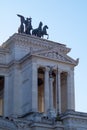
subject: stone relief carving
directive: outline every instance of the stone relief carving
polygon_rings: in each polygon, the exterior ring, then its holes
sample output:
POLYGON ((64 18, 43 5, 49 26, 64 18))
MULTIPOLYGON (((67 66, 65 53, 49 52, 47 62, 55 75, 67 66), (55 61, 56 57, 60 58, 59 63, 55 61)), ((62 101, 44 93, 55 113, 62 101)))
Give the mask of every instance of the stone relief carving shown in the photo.
POLYGON ((61 54, 57 52, 51 51, 53 52, 46 52, 38 54, 36 55, 38 55, 50 58, 55 59, 61 61, 67 62, 72 64, 73 62, 75 65, 75 61, 69 58, 67 57, 69 56, 64 56, 61 54))

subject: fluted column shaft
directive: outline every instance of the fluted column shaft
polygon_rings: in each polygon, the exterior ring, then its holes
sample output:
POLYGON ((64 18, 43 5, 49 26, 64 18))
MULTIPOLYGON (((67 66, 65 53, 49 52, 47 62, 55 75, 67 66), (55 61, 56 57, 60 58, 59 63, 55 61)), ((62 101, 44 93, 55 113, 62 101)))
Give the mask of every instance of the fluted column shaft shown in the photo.
POLYGON ((44 88, 44 93, 45 105, 45 112, 46 114, 49 108, 49 68, 45 67, 45 75, 44 79, 45 77, 44 88))
POLYGON ((50 102, 49 106, 51 110, 55 109, 53 107, 53 79, 54 78, 50 77, 49 82, 50 86, 49 91, 49 104, 50 102))
POLYGON ((60 114, 61 114, 61 82, 59 81, 61 81, 60 77, 61 71, 59 70, 57 70, 56 80, 57 92, 57 113, 60 114))

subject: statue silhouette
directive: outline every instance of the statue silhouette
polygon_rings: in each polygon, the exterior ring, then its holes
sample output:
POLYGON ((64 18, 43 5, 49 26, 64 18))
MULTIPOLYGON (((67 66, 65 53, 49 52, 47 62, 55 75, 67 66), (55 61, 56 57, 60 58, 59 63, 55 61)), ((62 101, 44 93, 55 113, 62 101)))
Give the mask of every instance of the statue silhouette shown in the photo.
POLYGON ((48 26, 46 24, 44 27, 42 22, 40 22, 38 28, 34 29, 32 27, 32 23, 31 25, 32 20, 31 16, 30 18, 26 18, 23 16, 19 14, 16 15, 20 18, 20 21, 21 23, 18 29, 18 33, 23 33, 31 35, 34 35, 41 38, 42 37, 43 39, 44 35, 47 35, 47 37, 48 35, 47 40, 49 36, 47 33, 48 26), (32 34, 31 32, 32 29, 32 34), (43 25, 43 29, 42 27, 43 25))
POLYGON ((47 38, 48 40, 49 36, 48 34, 47 34, 47 30, 45 30, 49 28, 48 27, 46 24, 43 28, 41 35, 42 34, 41 36, 44 37, 42 36, 47 35, 48 36, 47 38))
POLYGON ((26 34, 30 34, 31 36, 31 32, 30 31, 32 30, 31 19, 33 18, 26 18, 25 23, 25 32, 26 34))
POLYGON ((42 31, 42 27, 43 23, 41 22, 40 21, 38 28, 37 28, 32 31, 32 35, 34 35, 38 37, 41 37, 42 33, 41 35, 42 31))
POLYGON ((20 21, 21 23, 19 28, 18 29, 18 33, 24 33, 24 25, 25 21, 24 16, 17 14, 18 17, 20 17, 20 21))
POLYGON ((30 30, 31 31, 32 30, 31 19, 33 18, 26 18, 25 20, 24 16, 17 14, 18 18, 19 16, 20 18, 21 23, 19 28, 18 29, 18 33, 24 33, 32 35, 31 34, 30 30), (25 25, 25 26, 24 27, 24 25, 25 25))

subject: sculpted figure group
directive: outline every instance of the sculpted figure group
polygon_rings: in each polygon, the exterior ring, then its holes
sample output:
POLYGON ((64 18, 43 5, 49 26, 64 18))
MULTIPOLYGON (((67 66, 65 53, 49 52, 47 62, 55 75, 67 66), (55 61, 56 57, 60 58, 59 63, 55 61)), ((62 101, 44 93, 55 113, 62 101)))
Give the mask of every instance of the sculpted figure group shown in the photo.
POLYGON ((25 18, 24 16, 17 14, 18 17, 20 17, 20 21, 21 23, 19 28, 18 29, 18 33, 23 33, 31 35, 34 35, 41 38, 42 37, 45 35, 47 35, 47 40, 49 37, 49 35, 47 33, 48 26, 46 24, 44 27, 42 22, 40 22, 38 28, 34 29, 33 28, 31 22, 32 22, 32 18, 31 17, 29 18, 25 18), (43 27, 42 28, 42 26, 43 26, 43 27))

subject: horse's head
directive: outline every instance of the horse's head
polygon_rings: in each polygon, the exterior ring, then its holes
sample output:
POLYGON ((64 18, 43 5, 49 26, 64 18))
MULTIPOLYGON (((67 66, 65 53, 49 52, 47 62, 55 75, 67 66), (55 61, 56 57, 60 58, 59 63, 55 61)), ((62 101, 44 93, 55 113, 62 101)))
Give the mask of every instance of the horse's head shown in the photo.
POLYGON ((48 26, 47 25, 43 26, 47 29, 48 29, 48 26))
POLYGON ((43 28, 43 32, 46 32, 46 29, 48 29, 48 26, 46 24, 43 28))

